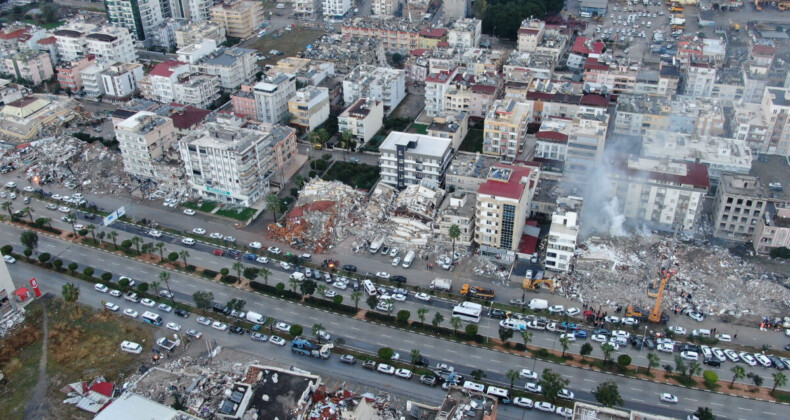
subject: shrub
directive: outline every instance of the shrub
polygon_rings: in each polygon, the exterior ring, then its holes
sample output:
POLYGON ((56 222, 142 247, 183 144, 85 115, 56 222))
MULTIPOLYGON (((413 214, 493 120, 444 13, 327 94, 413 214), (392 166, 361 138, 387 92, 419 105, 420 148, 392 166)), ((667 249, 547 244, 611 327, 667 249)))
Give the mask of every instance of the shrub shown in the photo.
POLYGON ((71 262, 67 267, 69 271, 73 273, 73 272, 77 270, 78 266, 78 264, 74 262, 71 262))
POLYGON ((399 311, 398 311, 396 316, 398 324, 408 324, 408 321, 410 317, 410 312, 407 310, 401 310, 399 311))
POLYGON ((303 332, 303 328, 300 324, 295 324, 291 326, 289 330, 289 334, 293 336, 301 336, 303 332))
POLYGON ((617 362, 619 366, 624 369, 628 367, 631 363, 633 359, 628 355, 626 354, 622 354, 618 357, 617 362))
POLYGON ((26 248, 23 252, 23 254, 26 256, 24 257, 30 258, 33 252, 32 249, 28 248, 26 248))
POLYGON ((50 260, 51 256, 49 253, 43 252, 45 253, 41 253, 38 257, 38 260, 43 264, 45 264, 50 260))
POLYGON ((465 330, 466 334, 473 337, 477 335, 478 333, 478 326, 475 324, 467 324, 465 328, 465 330))
POLYGON ((709 388, 713 388, 716 387, 719 378, 716 372, 709 370, 705 370, 703 373, 704 383, 705 381, 705 386, 709 388))
POLYGON ((223 276, 225 276, 229 274, 229 269, 227 268, 223 268, 220 270, 220 274, 223 276))
POLYGON ((174 262, 179 259, 179 254, 176 252, 172 252, 167 255, 168 262, 174 262))
POLYGON ((335 305, 341 305, 343 300, 344 299, 342 295, 337 295, 333 297, 332 300, 335 305))
POLYGON ((196 269, 196 267, 195 266, 190 264, 186 266, 186 271, 190 272, 194 272, 196 269))
POLYGON ((209 269, 205 269, 202 274, 205 277, 211 279, 215 277, 218 273, 215 271, 209 269))
POLYGON ((60 271, 63 265, 64 264, 62 260, 58 259, 55 259, 52 264, 56 269, 56 270, 60 271))
POLYGON ((109 282, 112 278, 113 274, 109 272, 106 272, 101 274, 101 279, 106 282, 109 282))
POLYGON ((377 353, 379 357, 385 361, 389 361, 394 355, 394 350, 391 348, 387 347, 383 347, 378 349, 377 353))
POLYGON ((90 278, 94 273, 94 269, 91 267, 86 267, 83 271, 83 272, 86 276, 90 278))
POLYGON ((226 275, 221 278, 221 280, 222 282, 228 284, 234 284, 238 282, 238 277, 233 275, 226 275))
POLYGON ((119 285, 123 288, 125 289, 129 287, 130 282, 128 278, 124 278, 119 281, 119 285))
POLYGON ((790 250, 786 247, 777 247, 779 248, 772 248, 769 254, 773 258, 790 259, 790 250))
POLYGON ((127 239, 121 242, 120 247, 125 250, 129 250, 132 246, 133 245, 132 241, 127 239))
POLYGON ((279 281, 275 287, 278 292, 278 293, 282 293, 284 291, 285 287, 284 283, 280 282, 279 281))
POLYGON ((146 282, 142 282, 137 285, 137 290, 142 294, 146 293, 149 289, 150 285, 146 282))
POLYGON ((5 245, 1 248, 0 249, 0 254, 5 255, 9 255, 12 253, 13 249, 12 245, 5 245))
POLYGON ((86 229, 79 229, 81 230, 77 231, 78 235, 83 236, 83 237, 87 235, 89 231, 86 229))

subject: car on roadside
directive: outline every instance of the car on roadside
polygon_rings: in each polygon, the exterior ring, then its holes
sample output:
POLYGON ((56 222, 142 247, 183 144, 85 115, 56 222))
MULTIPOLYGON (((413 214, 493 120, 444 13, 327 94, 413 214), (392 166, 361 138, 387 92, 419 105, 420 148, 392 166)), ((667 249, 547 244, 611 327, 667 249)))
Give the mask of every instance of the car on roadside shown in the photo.
POLYGON ((182 244, 188 246, 192 246, 197 242, 192 238, 183 238, 181 241, 182 244))
POLYGON ((203 235, 207 232, 206 231, 204 228, 201 228, 197 227, 199 228, 194 228, 192 231, 194 234, 203 235))
POLYGON ((119 310, 119 306, 117 304, 110 302, 106 302, 104 306, 105 306, 106 309, 113 312, 117 312, 119 310))
POLYGON ((281 265, 279 266, 285 270, 289 270, 292 268, 291 264, 287 263, 288 262, 281 261, 279 265, 281 265))
POLYGON ((405 283, 407 282, 407 278, 405 276, 399 275, 393 275, 395 276, 391 276, 389 280, 392 282, 397 283, 405 283))
POLYGON ((272 335, 269 339, 269 343, 280 346, 284 346, 286 344, 286 340, 284 338, 274 335, 272 335))
POLYGON ((542 391, 542 386, 534 382, 527 382, 524 387, 525 390, 529 392, 536 393, 541 393, 542 391))
POLYGON ((397 293, 391 296, 394 301, 403 302, 407 300, 406 295, 400 294, 401 293, 397 293))
POLYGON ((608 341, 608 337, 606 335, 600 334, 593 334, 590 338, 591 341, 597 342, 604 343, 608 341))
POLYGON ((699 356, 697 352, 689 351, 682 351, 680 355, 682 359, 693 361, 697 361, 699 356))
POLYGON ((732 336, 728 334, 716 334, 716 339, 723 342, 732 342, 732 336))
POLYGON ((164 303, 162 303, 157 306, 157 308, 160 310, 168 313, 173 311, 173 309, 171 306, 164 303))
POLYGON ((267 257, 259 257, 254 260, 258 263, 263 264, 268 264, 269 260, 267 257))
POLYGON ((181 330, 181 325, 174 322, 169 322, 166 324, 166 328, 177 332, 181 330))
POLYGON ((678 399, 675 395, 667 393, 661 393, 660 396, 660 401, 663 402, 667 403, 676 404, 678 403, 678 399))
POLYGON ((723 350, 724 353, 727 358, 728 359, 733 362, 737 362, 741 359, 740 358, 739 354, 735 351, 730 349, 727 349, 723 350))
POLYGON ((630 326, 637 325, 638 325, 639 321, 636 318, 632 317, 626 317, 621 319, 621 324, 630 326))
POLYGON ((151 299, 147 298, 143 298, 140 302, 143 306, 150 307, 154 307, 156 304, 156 302, 151 299))
POLYGON ((489 317, 490 317, 494 319, 505 319, 507 314, 504 310, 494 308, 489 311, 489 317))
POLYGON ((564 333, 559 336, 559 337, 560 340, 565 339, 569 341, 567 342, 575 342, 576 340, 575 334, 573 333, 564 333))
POLYGON ((518 407, 525 408, 532 408, 534 403, 531 399, 524 397, 516 397, 513 401, 513 405, 518 407))
POLYGON ((114 289, 109 292, 110 297, 111 296, 116 297, 120 297, 122 296, 122 292, 120 290, 116 290, 114 289))
POLYGON ((187 318, 190 316, 190 312, 180 308, 176 309, 175 309, 174 313, 178 316, 180 317, 187 318))
POLYGON ((721 360, 716 357, 709 357, 703 359, 703 363, 706 365, 713 367, 720 367, 721 365, 721 360))
POLYGON ((376 275, 377 278, 385 279, 389 279, 391 277, 389 273, 385 272, 377 272, 376 275))
POLYGON ((186 331, 186 335, 190 337, 195 339, 199 339, 202 337, 203 333, 197 330, 193 329, 189 329, 186 331))
POLYGON ((109 292, 109 288, 105 285, 100 283, 96 283, 94 287, 95 290, 102 293, 107 293, 109 292))
POLYGON ((565 311, 567 316, 575 316, 581 313, 581 311, 579 308, 571 307, 573 308, 569 308, 565 311))
POLYGON ((224 235, 221 233, 216 232, 212 232, 209 236, 209 238, 214 239, 222 239, 224 235))
POLYGON ((569 408, 565 407, 557 406, 555 410, 555 413, 560 416, 566 418, 572 418, 573 416, 573 410, 569 408))
POLYGON ((123 311, 124 315, 125 315, 132 318, 137 318, 139 314, 137 311, 131 308, 128 308, 123 311))
POLYGON ((604 321, 608 323, 617 324, 621 323, 620 322, 620 318, 616 316, 612 316, 608 315, 604 317, 604 321))
POLYGON ((342 363, 351 364, 351 365, 355 364, 356 360, 356 358, 352 355, 348 354, 345 354, 341 355, 340 360, 342 363))
POLYGON ((184 208, 183 213, 190 216, 194 216, 196 213, 196 211, 192 209, 185 209, 184 208))
POLYGON ((550 307, 549 306, 548 310, 550 314, 560 314, 564 313, 564 309, 565 310, 563 305, 555 305, 550 307))
POLYGON ((576 329, 573 333, 577 339, 584 339, 588 338, 588 332, 582 329, 576 329))
POLYGON ((212 251, 213 255, 220 256, 224 256, 225 252, 224 250, 220 249, 215 249, 212 251))
POLYGON ((246 331, 242 328, 238 326, 230 326, 228 329, 228 333, 231 334, 244 335, 246 331))
POLYGON ((529 369, 521 369, 519 373, 519 378, 537 380, 538 376, 537 372, 534 371, 529 369))
POLYGON ((55 204, 50 203, 45 206, 45 208, 51 210, 56 210, 58 206, 55 204))
POLYGON ((429 374, 425 374, 427 375, 423 375, 419 378, 421 383, 432 387, 436 385, 438 381, 438 379, 435 375, 429 374))
POLYGON ((261 242, 253 241, 248 244, 249 247, 255 249, 260 249, 262 248, 262 244, 261 242))
POLYGON ((277 255, 281 254, 281 252, 280 248, 276 247, 268 247, 267 250, 269 253, 277 255))
POLYGON ((162 232, 158 230, 150 230, 149 232, 148 230, 148 235, 155 238, 159 238, 162 236, 162 232))
POLYGON ((333 287, 338 288, 336 289, 344 290, 348 287, 348 283, 343 281, 337 281, 333 283, 333 287))
POLYGON ((686 329, 682 327, 678 326, 672 326, 668 327, 668 330, 675 334, 680 335, 686 335, 687 333, 686 329))
POLYGON ((197 318, 196 322, 202 325, 209 326, 212 324, 213 320, 210 318, 204 317, 202 316, 197 318))
POLYGON ((555 408, 556 409, 554 405, 548 402, 542 401, 534 403, 534 408, 538 410, 551 413, 555 412, 555 408))
POLYGON ((401 262, 401 258, 399 257, 395 257, 392 262, 391 265, 395 267, 397 267, 401 262))
POLYGON ((757 361, 753 355, 749 353, 745 352, 740 352, 738 355, 743 362, 753 367, 757 365, 757 361))
POLYGON ((704 315, 701 313, 692 311, 688 313, 688 316, 692 319, 698 322, 700 322, 704 321, 704 315))
POLYGON ((383 373, 389 375, 394 375, 394 374, 396 370, 393 366, 387 364, 381 363, 377 366, 376 370, 380 373, 383 373))
POLYGON ((755 353, 754 356, 758 363, 764 367, 771 367, 772 364, 770 359, 766 356, 763 354, 759 353, 755 353))
POLYGON ((212 328, 222 331, 224 331, 228 329, 228 325, 222 322, 218 321, 214 321, 211 325, 212 328))
POLYGON ((426 302, 430 302, 432 298, 431 297, 431 296, 426 293, 417 293, 413 296, 417 299, 426 302))
POLYGON ((274 329, 285 333, 290 333, 291 325, 288 324, 284 322, 278 322, 274 325, 274 329))
POLYGON ((402 368, 395 370, 395 376, 405 379, 410 379, 413 375, 412 371, 408 369, 402 368))
POLYGON ((357 267, 353 265, 349 264, 346 264, 341 267, 344 271, 355 272, 357 271, 357 267))

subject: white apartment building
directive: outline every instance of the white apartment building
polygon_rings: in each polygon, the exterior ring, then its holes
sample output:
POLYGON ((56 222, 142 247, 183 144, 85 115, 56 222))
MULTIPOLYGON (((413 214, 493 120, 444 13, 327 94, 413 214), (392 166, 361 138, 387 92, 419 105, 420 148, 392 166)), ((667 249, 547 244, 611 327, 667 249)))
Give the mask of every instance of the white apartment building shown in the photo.
POLYGON ((239 87, 243 83, 253 80, 258 71, 257 58, 256 60, 257 50, 237 47, 219 49, 217 52, 190 67, 194 70, 202 73, 219 76, 220 86, 224 89, 234 89, 239 87))
POLYGON ((166 103, 175 101, 174 85, 178 82, 179 77, 190 72, 190 67, 187 63, 169 60, 161 63, 154 67, 151 71, 140 83, 141 91, 142 95, 148 99, 166 103))
POLYGON ((85 23, 75 23, 60 28, 54 31, 59 59, 65 62, 75 61, 89 54, 95 55, 97 60, 104 60, 110 62, 118 62, 131 63, 137 61, 137 56, 132 35, 127 29, 120 27, 107 26, 101 27, 85 23))
POLYGON ((115 63, 99 74, 101 78, 102 94, 114 98, 128 98, 138 91, 138 81, 143 78, 144 74, 142 65, 137 63, 115 63))
POLYGON ((288 110, 288 101, 295 95, 296 91, 295 76, 281 73, 265 76, 262 81, 256 84, 253 89, 257 116, 258 121, 274 124, 280 122, 288 110))
POLYGON ((580 221, 583 199, 580 197, 571 196, 558 198, 556 207, 552 214, 551 224, 548 236, 545 263, 546 268, 550 270, 562 272, 567 272, 571 271, 573 258, 575 253, 578 235, 580 228, 580 221))
POLYGON ((174 18, 183 19, 192 22, 200 22, 207 21, 210 17, 210 11, 214 4, 214 0, 165 0, 170 1, 172 17, 174 18))
POLYGON ((790 89, 772 88, 767 88, 764 93, 762 103, 762 111, 768 126, 768 134, 761 152, 763 153, 774 154, 785 156, 790 155, 790 121, 788 121, 788 115, 790 115, 790 89))
POLYGON ((380 152, 380 181, 400 189, 410 185, 417 185, 424 179, 430 179, 441 185, 453 154, 451 140, 415 134, 392 131, 387 137, 379 148, 380 152))
POLYGON ((375 15, 379 15, 392 16, 397 10, 399 4, 399 0, 373 0, 371 7, 371 14, 375 15))
POLYGON ((146 111, 140 111, 134 115, 115 124, 115 132, 121 152, 125 172, 141 179, 148 179, 160 181, 168 178, 168 174, 160 164, 169 150, 175 145, 176 137, 174 126, 171 119, 146 111))
POLYGON ((330 110, 329 99, 329 89, 324 87, 307 86, 296 91, 295 96, 290 99, 288 103, 288 109, 291 116, 291 124, 303 127, 308 132, 312 131, 322 124, 328 119, 330 110))
POLYGON ((522 23, 518 31, 517 46, 517 50, 521 52, 535 52, 543 38, 545 31, 545 22, 540 20, 533 20, 525 19, 522 23))
POLYGON ((226 35, 224 25, 215 22, 205 21, 206 22, 191 23, 178 28, 174 32, 177 48, 182 48, 205 39, 211 39, 215 41, 218 46, 226 41, 226 35))
POLYGON ((321 13, 322 9, 322 0, 293 0, 293 13, 298 16, 306 18, 314 18, 318 17, 321 13))
POLYGON ((575 175, 579 177, 585 177, 602 161, 607 132, 609 117, 606 108, 581 106, 573 120, 573 127, 568 138, 567 155, 565 159, 565 175, 575 175))
POLYGON ((203 39, 199 41, 181 48, 176 51, 179 61, 185 62, 191 64, 195 64, 205 57, 217 50, 217 44, 215 40, 209 39, 203 39))
POLYGON ((685 77, 685 95, 697 98, 707 98, 711 97, 716 80, 717 70, 713 65, 705 63, 696 63, 692 62, 687 69, 685 77))
POLYGON ((404 71, 368 65, 359 65, 346 76, 343 81, 343 89, 344 103, 347 107, 360 98, 372 98, 382 101, 387 114, 393 111, 406 96, 406 80, 404 71))
POLYGON ((82 70, 80 73, 83 85, 83 91, 87 96, 96 97, 104 94, 104 83, 102 79, 102 72, 108 68, 108 65, 104 63, 97 63, 94 61, 91 65, 82 70))
POLYGON ((190 73, 179 76, 177 81, 173 86, 174 102, 185 105, 189 105, 200 108, 208 108, 216 100, 220 98, 220 92, 219 79, 217 76, 198 73, 190 73))
POLYGON ((238 124, 210 122, 204 124, 179 141, 179 148, 191 190, 207 199, 246 206, 251 206, 266 196, 269 191, 269 179, 276 173, 277 161, 275 154, 275 146, 284 134, 288 134, 293 130, 276 126, 269 132, 253 128, 245 128, 238 124))
POLYGON ((452 48, 475 48, 479 47, 482 33, 482 21, 474 18, 467 19, 458 19, 448 31, 448 37, 447 41, 452 48))
POLYGON ((445 97, 447 92, 454 86, 452 82, 456 78, 458 68, 454 67, 448 70, 443 70, 431 71, 425 79, 425 110, 429 116, 435 116, 445 110, 445 97))
POLYGON ((468 14, 471 14, 471 0, 445 0, 442 2, 443 12, 443 18, 447 20, 456 19, 461 19, 467 17, 468 14))
POLYGON ((353 4, 351 0, 322 0, 322 8, 324 17, 340 18, 344 17, 351 9, 353 4))
POLYGON ((484 126, 483 154, 497 156, 504 160, 513 161, 523 146, 532 106, 531 103, 520 102, 512 99, 508 100, 496 100, 487 113, 484 126))
POLYGON ((134 37, 137 41, 141 41, 146 46, 150 46, 153 38, 152 33, 157 26, 166 18, 170 17, 170 2, 167 0, 104 0, 108 22, 114 26, 126 28, 134 37))
POLYGON ((341 113, 338 119, 338 131, 342 134, 345 130, 349 130, 361 143, 367 143, 382 127, 384 114, 382 101, 369 98, 361 98, 341 113))

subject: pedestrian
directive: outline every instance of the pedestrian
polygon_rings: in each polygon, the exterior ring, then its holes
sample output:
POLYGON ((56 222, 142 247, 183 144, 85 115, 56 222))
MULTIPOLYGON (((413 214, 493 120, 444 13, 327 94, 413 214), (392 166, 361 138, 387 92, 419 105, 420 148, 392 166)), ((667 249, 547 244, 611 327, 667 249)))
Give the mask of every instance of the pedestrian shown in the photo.
POLYGON ((737 339, 737 334, 738 333, 734 334, 733 339, 737 339))

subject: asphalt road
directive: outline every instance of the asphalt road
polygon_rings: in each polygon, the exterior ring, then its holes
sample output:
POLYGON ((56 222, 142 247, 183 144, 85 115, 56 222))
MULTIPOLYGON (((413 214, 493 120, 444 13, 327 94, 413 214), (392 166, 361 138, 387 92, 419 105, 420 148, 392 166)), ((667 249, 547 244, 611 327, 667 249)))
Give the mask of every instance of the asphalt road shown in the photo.
MULTIPOLYGON (((614 378, 619 385, 621 394, 626 401, 626 407, 680 417, 695 410, 699 406, 709 406, 722 418, 751 418, 755 415, 779 416, 784 408, 774 404, 743 399, 694 390, 682 390, 677 387, 625 378, 527 359, 521 356, 496 352, 369 323, 247 292, 221 284, 172 273, 170 284, 178 300, 187 299, 197 290, 211 291, 220 302, 236 297, 248 301, 246 308, 289 323, 297 323, 309 327, 320 322, 335 338, 342 337, 348 345, 372 352, 383 346, 391 347, 406 357, 411 349, 416 348, 433 363, 441 361, 455 365, 462 374, 478 368, 488 371, 488 380, 505 383, 504 374, 507 369, 534 368, 539 372, 548 367, 559 372, 571 380, 569 388, 575 392, 578 399, 593 401, 590 391, 600 382, 614 378), (679 405, 667 406, 658 403, 657 398, 662 391, 678 394, 682 397, 679 405)), ((156 267, 89 248, 40 237, 40 249, 65 260, 73 259, 82 263, 109 269, 115 273, 131 275, 138 280, 151 280, 156 278, 160 270, 156 267)), ((35 274, 44 288, 52 287, 57 292, 65 277, 45 272, 18 272, 25 264, 19 263, 11 267, 13 273, 23 282, 35 274)), ((7 228, 0 235, 2 243, 14 243, 13 237, 18 235, 15 228, 7 228)), ((83 295, 98 294, 90 287, 82 287, 83 295)), ((118 300, 122 308, 127 307, 127 301, 118 300)), ((143 305, 131 304, 141 310, 143 305)), ((112 299, 107 295, 102 295, 104 299, 112 299)))

